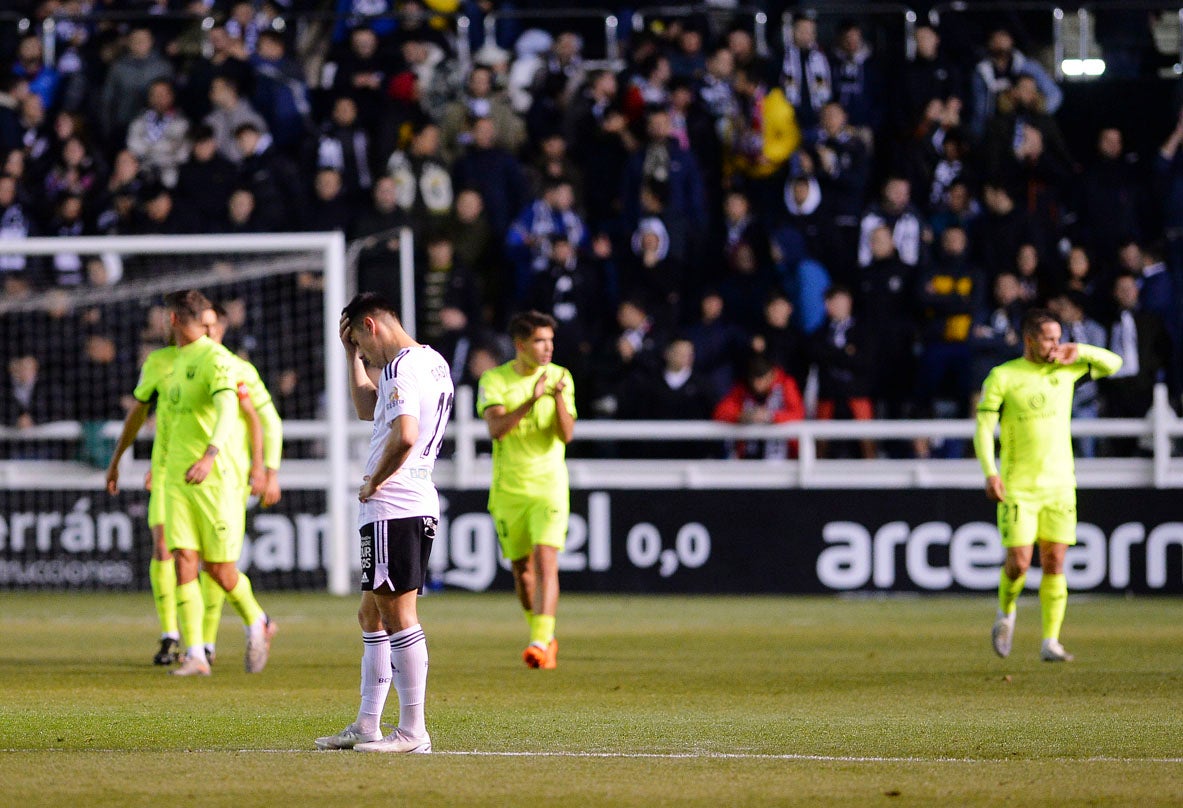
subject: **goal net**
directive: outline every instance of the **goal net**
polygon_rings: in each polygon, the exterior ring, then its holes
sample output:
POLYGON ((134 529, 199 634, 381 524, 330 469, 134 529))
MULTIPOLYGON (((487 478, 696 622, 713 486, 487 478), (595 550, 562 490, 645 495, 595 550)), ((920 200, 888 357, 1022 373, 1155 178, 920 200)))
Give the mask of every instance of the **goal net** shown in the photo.
POLYGON ((227 310, 229 325, 225 345, 257 366, 285 423, 284 458, 280 473, 283 500, 267 510, 251 502, 242 565, 260 588, 348 590, 350 569, 344 529, 351 525, 350 502, 338 482, 348 478, 349 440, 343 352, 337 346, 337 318, 346 297, 345 247, 341 234, 78 238, 0 240, 0 340, 5 358, 3 425, 0 429, 0 588, 145 589, 152 543, 146 521, 148 495, 144 487, 154 426, 150 419, 120 466, 120 494, 111 497, 105 490, 105 475, 145 354, 168 343, 168 317, 162 297, 171 291, 196 288, 227 310))

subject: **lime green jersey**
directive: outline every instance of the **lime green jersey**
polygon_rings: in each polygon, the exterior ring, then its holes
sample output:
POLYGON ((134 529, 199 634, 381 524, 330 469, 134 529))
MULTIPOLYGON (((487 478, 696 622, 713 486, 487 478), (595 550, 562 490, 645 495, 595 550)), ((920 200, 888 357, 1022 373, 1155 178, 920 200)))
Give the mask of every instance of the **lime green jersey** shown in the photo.
POLYGON ((178 349, 174 344, 155 350, 148 354, 141 368, 138 382, 133 392, 133 396, 142 403, 149 404, 155 399, 156 434, 153 443, 151 459, 151 469, 155 475, 163 470, 167 440, 167 422, 169 414, 167 387, 172 371, 178 349))
MULTIPOLYGON (((271 396, 258 371, 252 363, 230 352, 231 368, 230 373, 238 400, 248 399, 259 417, 263 432, 263 453, 264 465, 271 469, 279 469, 282 451, 282 425, 271 396)), ((240 452, 241 465, 249 470, 252 461, 249 422, 240 407, 235 433, 228 450, 240 452)))
POLYGON ((531 398, 539 373, 547 376, 546 394, 539 399, 517 425, 501 438, 493 441, 493 473, 490 494, 491 500, 497 494, 528 494, 543 497, 568 493, 568 475, 565 459, 565 444, 557 433, 554 389, 559 380, 565 380, 565 386, 561 394, 571 415, 576 418, 574 387, 570 372, 561 366, 552 364, 541 367, 528 376, 521 376, 514 370, 512 361, 484 372, 479 380, 477 408, 481 416, 491 406, 503 406, 507 412, 515 410, 531 398))
POLYGON ((1123 361, 1118 355, 1098 347, 1080 344, 1078 360, 1074 364, 1037 363, 1021 357, 996 366, 985 379, 978 407, 974 447, 982 469, 987 477, 999 474, 1007 490, 1028 493, 1055 488, 1071 488, 1075 486, 1074 462, 1070 430, 1072 399, 1076 380, 1089 373, 1094 379, 1113 374, 1123 361), (994 427, 1001 422, 1001 472, 996 468, 994 455, 994 427))
POLYGON ((169 412, 168 441, 165 467, 169 480, 183 481, 187 470, 200 459, 211 444, 219 448, 211 474, 235 480, 240 484, 245 481, 248 468, 241 467, 241 452, 225 451, 235 439, 236 423, 239 419, 234 374, 237 361, 226 349, 204 336, 189 344, 178 348, 167 388, 169 412), (226 407, 225 395, 229 397, 230 407, 226 407))

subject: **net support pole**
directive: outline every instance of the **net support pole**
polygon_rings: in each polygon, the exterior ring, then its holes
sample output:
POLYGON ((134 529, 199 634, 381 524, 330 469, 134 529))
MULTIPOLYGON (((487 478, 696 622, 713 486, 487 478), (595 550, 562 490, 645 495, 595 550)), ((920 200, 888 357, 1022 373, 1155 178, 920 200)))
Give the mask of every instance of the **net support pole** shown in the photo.
POLYGON ((327 516, 326 551, 327 588, 331 594, 346 595, 350 592, 349 519, 349 449, 348 428, 350 417, 347 389, 348 372, 339 336, 339 314, 345 306, 346 284, 345 245, 344 235, 336 231, 325 246, 324 329, 326 376, 326 419, 328 423, 326 496, 327 516))
POLYGON ((413 338, 417 337, 415 286, 414 267, 414 255, 415 247, 413 231, 408 226, 400 229, 399 240, 400 317, 404 328, 413 338))

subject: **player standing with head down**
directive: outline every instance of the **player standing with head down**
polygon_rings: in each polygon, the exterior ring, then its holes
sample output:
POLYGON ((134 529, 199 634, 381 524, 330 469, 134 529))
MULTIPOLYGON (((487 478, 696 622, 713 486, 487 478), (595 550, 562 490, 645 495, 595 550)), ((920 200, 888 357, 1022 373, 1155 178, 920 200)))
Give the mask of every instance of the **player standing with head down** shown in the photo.
POLYGON ((530 641, 523 653, 523 661, 531 668, 554 669, 557 665, 556 614, 559 594, 558 555, 565 545, 570 507, 568 472, 565 461, 565 447, 573 437, 576 414, 573 379, 567 369, 551 363, 554 347, 555 319, 535 310, 513 316, 509 328, 516 352, 515 359, 485 372, 479 380, 477 409, 487 423, 493 442, 493 471, 488 507, 495 524, 502 553, 511 561, 516 591, 530 627, 530 641))
POLYGON ((1062 326, 1048 310, 1035 309, 1027 313, 1023 323, 1024 356, 996 366, 986 378, 978 406, 974 448, 986 479, 986 495, 998 504, 998 527, 1007 556, 1000 575, 999 607, 992 632, 993 647, 999 656, 1008 657, 1012 646, 1016 614, 1016 601, 1024 585, 1037 540, 1042 571, 1039 593, 1042 617, 1041 658, 1045 661, 1072 661, 1058 639, 1067 606, 1067 586, 1063 568, 1067 547, 1076 543, 1076 486, 1070 428, 1072 399, 1076 380, 1089 373, 1094 380, 1111 374, 1121 367, 1121 357, 1105 349, 1084 344, 1060 343, 1062 326), (1001 471, 995 464, 994 430, 1001 421, 1001 471))
POLYGON ((403 328, 391 303, 374 293, 356 295, 341 314, 341 339, 348 356, 351 396, 359 418, 374 422, 365 476, 358 494, 361 543, 361 603, 358 616, 362 631, 361 704, 356 721, 335 735, 315 739, 319 749, 354 749, 367 752, 430 753, 432 749, 423 714, 428 667, 427 643, 417 615, 417 597, 423 585, 440 512, 438 493, 431 476, 453 403, 454 389, 448 364, 436 350, 416 342, 403 328), (399 727, 383 738, 380 728, 381 716, 392 678, 399 700, 399 727), (376 385, 367 373, 366 366, 382 369, 376 385))

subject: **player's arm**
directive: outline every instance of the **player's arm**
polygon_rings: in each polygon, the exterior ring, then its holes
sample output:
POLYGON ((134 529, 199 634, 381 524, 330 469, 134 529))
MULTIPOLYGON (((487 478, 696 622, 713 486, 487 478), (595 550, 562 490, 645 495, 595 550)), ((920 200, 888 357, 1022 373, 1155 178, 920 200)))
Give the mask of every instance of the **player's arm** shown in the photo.
POLYGON ((365 478, 359 492, 359 500, 364 502, 371 498, 377 490, 401 468, 411 453, 419 434, 419 423, 416 417, 404 414, 395 418, 381 456, 373 473, 365 478))
POLYGON ((262 458, 264 469, 264 489, 262 493, 262 505, 269 508, 281 499, 281 491, 278 480, 278 471, 282 457, 283 431, 282 420, 272 400, 268 398, 267 402, 256 409, 260 420, 262 431, 262 458))
POLYGON ((249 477, 250 493, 255 496, 259 496, 263 493, 265 482, 263 455, 263 430, 259 414, 251 399, 245 383, 240 383, 237 389, 239 407, 247 422, 251 456, 251 463, 249 477))
POLYGON ((215 425, 206 449, 201 458, 190 467, 186 473, 185 480, 191 484, 199 484, 205 480, 212 468, 220 447, 225 446, 232 430, 234 421, 238 416, 239 405, 234 390, 228 386, 214 392, 213 399, 215 410, 215 425))
POLYGON ((569 444, 573 438, 574 432, 575 417, 568 401, 569 396, 573 398, 573 383, 568 373, 564 372, 562 376, 556 383, 553 393, 555 401, 555 425, 558 436, 564 444, 569 444))
MULTIPOLYGON (((508 410, 502 405, 497 404, 491 405, 484 410, 482 415, 488 426, 491 438, 497 440, 509 433, 532 409, 535 403, 545 395, 546 374, 542 373, 535 383, 531 397, 513 410, 508 410)), ((570 425, 573 431, 573 419, 570 425)))
POLYGON ((986 480, 986 491, 988 498, 1000 502, 1005 495, 1005 490, 997 469, 995 454, 995 430, 999 421, 1002 403, 1002 392, 996 373, 991 372, 983 386, 976 416, 976 425, 973 442, 976 455, 986 480))
POLYGON ((1068 353, 1073 356, 1073 363, 1086 364, 1092 379, 1099 379, 1111 375, 1121 368, 1123 361, 1121 356, 1111 351, 1100 347, 1082 343, 1070 343, 1060 346, 1062 349, 1069 349, 1068 353))
POLYGON ((125 419, 121 433, 108 466, 106 474, 106 487, 109 494, 118 494, 119 464, 122 456, 133 443, 136 436, 148 417, 149 403, 137 400, 136 405, 128 413, 125 419))
POLYGON ((377 387, 367 372, 364 360, 350 337, 350 326, 348 320, 343 314, 340 321, 339 336, 346 352, 351 396, 358 419, 372 422, 377 401, 377 387))

